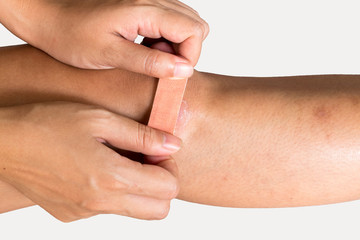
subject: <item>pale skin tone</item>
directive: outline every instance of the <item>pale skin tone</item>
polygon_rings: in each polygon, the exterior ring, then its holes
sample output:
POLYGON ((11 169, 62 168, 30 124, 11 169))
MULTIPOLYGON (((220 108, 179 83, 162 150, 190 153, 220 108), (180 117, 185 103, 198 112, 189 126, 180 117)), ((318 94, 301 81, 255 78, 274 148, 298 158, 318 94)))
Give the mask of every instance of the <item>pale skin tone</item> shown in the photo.
POLYGON ((192 75, 193 69, 200 55, 202 43, 209 33, 209 26, 199 15, 195 10, 179 1, 175 0, 44 0, 0 0, 0 22, 18 37, 30 44, 44 51, 60 61, 76 67, 90 69, 105 69, 118 67, 124 69, 156 77, 188 77, 192 75), (145 47, 147 42, 162 41, 164 38, 177 50, 173 54, 145 47), (146 37, 143 45, 134 44, 134 40, 139 35, 146 37))
MULTIPOLYGON (((359 156, 360 86, 360 79, 357 75, 350 76, 342 75, 269 78, 254 78, 232 77, 196 72, 188 83, 184 99, 184 106, 176 134, 183 140, 183 148, 172 156, 179 169, 178 179, 180 187, 179 199, 206 204, 236 207, 282 207, 325 204, 359 199, 360 165, 359 156)), ((45 54, 30 47, 1 48, 0 67, 1 74, 0 101, 3 107, 37 102, 58 101, 68 101, 99 105, 111 111, 143 123, 147 122, 156 86, 156 79, 120 70, 94 71, 78 70, 62 64, 52 59, 45 54)), ((33 185, 32 182, 11 184, 10 179, 16 179, 11 172, 1 171, 2 187, 2 211, 11 210, 33 204, 19 186, 33 185)), ((6 108, 16 117, 23 106, 6 108)), ((39 113, 49 111, 55 106, 42 104, 39 113)), ((12 137, 11 132, 17 133, 16 126, 7 136, 12 137)), ((40 119, 39 125, 47 123, 40 119)))

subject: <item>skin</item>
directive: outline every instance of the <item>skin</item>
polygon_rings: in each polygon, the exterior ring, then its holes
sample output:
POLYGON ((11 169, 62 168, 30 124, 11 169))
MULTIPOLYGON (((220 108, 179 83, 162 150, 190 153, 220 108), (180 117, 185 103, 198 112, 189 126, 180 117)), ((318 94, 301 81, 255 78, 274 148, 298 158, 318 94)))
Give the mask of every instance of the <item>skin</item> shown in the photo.
POLYGON ((110 112, 101 108, 72 103, 57 102, 45 104, 30 104, 2 109, 0 116, 2 128, 1 133, 8 138, 1 140, 1 179, 12 185, 22 193, 57 218, 66 222, 103 213, 112 213, 145 219, 152 219, 163 218, 167 215, 170 205, 170 200, 176 197, 178 190, 176 163, 168 155, 179 150, 168 146, 169 140, 174 141, 175 137, 157 132, 128 119, 110 112), (164 160, 155 165, 142 164, 131 160, 102 144, 110 145, 114 148, 121 148, 136 152, 140 150, 145 154, 162 156, 164 160), (142 129, 134 132, 133 129, 142 129))
MULTIPOLYGON (((39 205, 60 220, 66 222, 103 213, 114 213, 144 219, 162 219, 168 214, 171 199, 175 198, 178 192, 177 169, 176 165, 169 155, 179 150, 181 145, 181 140, 174 136, 148 127, 99 107, 80 104, 59 102, 44 104, 30 104, 8 108, 2 108, 0 115, 1 133, 10 137, 0 139, 1 171, 0 178, 15 187, 35 203, 39 205), (116 153, 116 148, 162 157, 162 161, 154 165, 140 164, 116 153), (111 146, 112 150, 106 146, 111 146)), ((14 203, 0 207, 5 211, 13 209, 14 203)), ((12 78, 4 71, 4 82, 12 78)), ((16 192, 8 191, 9 196, 16 196, 16 192)), ((30 201, 23 201, 22 206, 28 205, 30 201)), ((8 201, 8 195, 2 195, 8 201)))
POLYGON ((190 77, 200 55, 202 43, 209 33, 209 26, 199 15, 195 10, 177 0, 64 0, 0 0, 0 22, 12 32, 26 42, 46 52, 58 60, 70 65, 81 68, 92 69, 122 68, 156 77, 190 77), (148 42, 153 42, 167 40, 177 52, 173 54, 146 47, 148 42), (145 37, 143 46, 133 43, 138 35, 145 37))
MULTIPOLYGON (((102 213, 113 213, 146 219, 157 219, 165 217, 169 210, 170 200, 178 194, 177 166, 169 155, 179 150, 182 141, 174 137, 160 132, 110 112, 105 109, 76 104, 56 103, 58 104, 30 104, 15 108, 3 109, 1 117, 3 127, 2 134, 12 136, 0 142, 2 174, 0 178, 13 186, 34 202, 62 221, 70 221, 102 213), (151 155, 153 165, 135 163, 115 153, 120 149, 151 155), (75 154, 71 154, 73 146, 79 146, 75 154), (46 159, 53 159, 47 164, 41 164, 46 159), (47 136, 47 132, 52 132, 52 140, 47 136), (63 154, 53 156, 55 151, 63 154), (20 151, 14 146, 22 146, 20 151), (70 170, 76 172, 69 175, 70 170), (105 146, 111 146, 111 151, 105 146)), ((0 0, 0 23, 20 38, 65 63, 79 68, 94 69, 124 68, 133 71, 157 77, 177 78, 191 76, 200 54, 202 42, 208 34, 210 28, 194 9, 176 0, 77 0, 18 0, 10 1, 0 0), (134 43, 139 34, 145 38, 140 46, 134 43)), ((14 208, 5 205, 4 211, 14 208)), ((13 190, 7 194, 16 194, 13 190)), ((28 201, 21 205, 29 205, 28 201)))
MULTIPOLYGON (((232 77, 196 72, 189 80, 179 123, 176 133, 183 141, 183 148, 171 157, 176 161, 179 171, 178 179, 180 186, 179 199, 206 204, 233 207, 284 207, 326 204, 358 199, 360 195, 360 171, 359 150, 360 144, 358 123, 360 119, 360 77, 355 75, 303 76, 266 78, 232 77)), ((53 101, 74 101, 82 103, 99 105, 109 110, 143 123, 147 122, 156 86, 156 79, 120 70, 93 71, 76 69, 57 62, 41 52, 28 46, 1 49, 0 62, 0 101, 3 106, 11 106, 29 103, 53 101)), ((18 208, 30 204, 27 199, 8 185, 4 185, 1 191, 9 195, 11 210, 16 207, 14 202, 19 202, 18 208)), ((147 160, 152 163, 158 163, 158 158, 147 160)), ((15 108, 11 107, 13 114, 18 114, 15 108)))

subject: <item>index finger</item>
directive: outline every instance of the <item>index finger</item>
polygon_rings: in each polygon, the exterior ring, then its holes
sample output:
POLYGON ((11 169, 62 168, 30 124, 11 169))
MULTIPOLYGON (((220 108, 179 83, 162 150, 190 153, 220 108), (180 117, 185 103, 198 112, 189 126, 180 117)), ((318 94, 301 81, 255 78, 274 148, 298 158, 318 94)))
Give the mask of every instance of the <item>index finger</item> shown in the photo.
MULTIPOLYGON (((166 159, 156 165, 146 164, 142 164, 131 160, 121 156, 118 156, 116 162, 113 162, 112 166, 115 176, 120 176, 114 178, 121 181, 112 185, 114 186, 118 186, 119 190, 124 189, 124 185, 125 183, 127 193, 130 194, 165 200, 169 200, 175 198, 179 192, 178 173, 178 169, 176 163, 170 156, 166 159)), ((122 191, 119 191, 119 199, 122 195, 122 191)))
POLYGON ((139 34, 149 38, 158 38, 162 37, 169 41, 178 45, 177 53, 183 57, 188 60, 191 65, 195 66, 199 58, 201 51, 202 42, 206 37, 208 33, 208 27, 206 23, 199 21, 184 14, 177 12, 164 11, 162 14, 154 13, 149 13, 148 19, 153 22, 155 28, 157 28, 157 33, 153 32, 150 32, 145 29, 139 29, 139 34))

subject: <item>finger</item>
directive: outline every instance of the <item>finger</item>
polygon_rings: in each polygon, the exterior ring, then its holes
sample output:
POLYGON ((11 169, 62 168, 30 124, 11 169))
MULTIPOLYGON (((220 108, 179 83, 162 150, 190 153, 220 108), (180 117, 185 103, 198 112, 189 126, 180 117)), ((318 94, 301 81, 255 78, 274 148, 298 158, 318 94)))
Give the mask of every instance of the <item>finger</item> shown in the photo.
POLYGON ((179 183, 177 178, 178 174, 178 170, 175 162, 170 156, 157 165, 143 164, 139 163, 118 155, 110 149, 101 145, 103 154, 98 158, 102 159, 105 164, 109 166, 108 172, 110 175, 104 180, 108 189, 113 189, 113 197, 120 200, 124 194, 130 194, 149 197, 162 200, 169 200, 174 198, 178 195, 179 189, 179 183))
POLYGON ((188 5, 187 5, 180 1, 174 0, 176 1, 172 1, 173 3, 183 7, 184 8, 185 8, 190 11, 194 14, 198 16, 199 16, 199 13, 194 9, 188 5))
MULTIPOLYGON (((151 11, 149 10, 144 13, 144 9, 139 9, 139 12, 133 14, 144 16, 141 22, 150 23, 152 24, 139 24, 136 33, 149 38, 158 38, 163 37, 169 41, 180 45, 186 40, 191 39, 191 43, 196 42, 195 44, 185 44, 188 49, 181 52, 185 54, 180 56, 184 58, 193 66, 197 63, 201 49, 201 45, 207 33, 207 25, 206 23, 188 16, 180 12, 169 9, 159 9, 156 11, 151 11)), ((125 48, 129 53, 124 55, 125 58, 118 54, 116 58, 113 58, 112 64, 116 64, 116 62, 120 62, 115 67, 121 66, 125 60, 129 61, 128 55, 131 55, 130 49, 126 48, 132 46, 127 44, 120 47, 119 51, 115 51, 115 53, 123 53, 125 48), (122 57, 122 60, 117 59, 122 57)), ((140 70, 145 67, 141 72, 146 74, 150 68, 146 67, 146 62, 148 66, 154 66, 153 61, 147 61, 149 55, 142 52, 143 59, 136 64, 140 70)), ((161 59, 165 61, 163 64, 168 64, 171 69, 175 69, 174 63, 178 63, 175 61, 166 61, 170 59, 161 59)), ((125 29, 118 29, 119 36, 126 36, 130 34, 125 29)), ((119 41, 113 43, 112 46, 117 46, 119 49, 119 41)), ((175 71, 167 72, 169 75, 165 77, 172 77, 171 73, 175 71)), ((132 50, 137 52, 138 48, 133 47, 132 50)), ((149 74, 153 76, 160 74, 149 74)), ((122 44, 127 41, 121 41, 122 44)), ((111 56, 112 54, 105 54, 111 56)))
MULTIPOLYGON (((179 174, 178 167, 174 159, 170 156, 145 156, 144 161, 145 159, 145 163, 155 165, 162 168, 167 170, 169 172, 177 179, 179 179, 179 174)), ((176 197, 178 193, 179 192, 177 192, 176 197)))
POLYGON ((192 14, 190 15, 180 11, 176 12, 169 10, 164 12, 160 15, 153 16, 153 18, 157 17, 159 19, 154 23, 159 24, 160 30, 165 30, 164 26, 165 27, 173 30, 169 31, 169 30, 165 32, 161 31, 161 35, 170 41, 179 43, 178 41, 174 41, 165 36, 166 33, 172 34, 173 33, 181 33, 178 35, 172 37, 176 37, 174 38, 180 37, 184 40, 183 36, 200 35, 204 41, 207 30, 209 26, 206 21, 197 15, 192 14))
POLYGON ((187 60, 181 57, 158 50, 149 48, 126 40, 121 40, 123 41, 113 44, 106 55, 108 61, 107 65, 114 67, 124 68, 131 71, 140 73, 158 78, 170 78, 168 77, 185 78, 190 77, 193 73, 193 65, 187 60))
POLYGON ((161 199, 173 199, 178 195, 179 191, 179 187, 178 176, 179 176, 178 169, 176 162, 168 155, 167 159, 163 159, 159 162, 154 165, 143 164, 141 170, 140 175, 135 172, 132 173, 128 171, 127 173, 121 173, 126 175, 132 179, 133 185, 130 187, 128 192, 133 194, 146 196, 161 199))
POLYGON ((179 50, 178 54, 190 61, 190 62, 194 67, 197 62, 200 55, 201 47, 206 34, 206 25, 203 23, 178 13, 165 12, 161 17, 159 24, 159 31, 161 32, 161 36, 171 42, 176 43, 180 45, 181 53, 179 50))
POLYGON ((173 175, 177 180, 179 176, 178 168, 176 163, 174 159, 171 158, 170 155, 168 159, 161 159, 161 161, 160 162, 158 158, 158 162, 159 161, 156 165, 164 169, 165 169, 173 175))
POLYGON ((159 42, 152 44, 151 48, 154 49, 161 50, 159 51, 166 52, 171 54, 175 54, 175 51, 171 45, 172 44, 166 43, 168 42, 163 42, 159 41, 159 42))
POLYGON ((207 36, 209 32, 209 26, 207 22, 202 18, 200 16, 198 12, 189 6, 179 1, 166 1, 166 3, 170 4, 170 3, 177 6, 176 9, 186 15, 196 20, 201 23, 204 27, 205 29, 205 33, 203 39, 204 41, 207 36))
POLYGON ((166 0, 161 2, 161 5, 165 6, 176 11, 182 12, 184 14, 188 15, 188 16, 193 18, 199 20, 201 19, 199 15, 199 13, 189 6, 179 1, 170 1, 166 0))
POLYGON ((107 117, 105 121, 99 121, 94 125, 93 136, 96 138, 105 140, 106 142, 115 147, 121 149, 136 152, 140 152, 147 155, 169 155, 175 153, 180 149, 182 142, 180 139, 170 134, 154 129, 122 116, 113 113, 109 113, 111 117, 107 117))
POLYGON ((116 214, 129 217, 146 220, 159 220, 164 218, 168 215, 170 208, 170 200, 161 200, 143 196, 129 194, 124 196, 120 201, 114 201, 110 203, 106 203, 107 207, 112 205, 113 209, 108 209, 102 212, 105 213, 116 214))
POLYGON ((195 66, 197 63, 201 53, 202 47, 202 39, 198 37, 200 36, 195 35, 187 39, 181 43, 177 46, 177 51, 179 55, 183 56, 188 59, 192 59, 190 61, 193 66, 195 66))
POLYGON ((145 163, 159 166, 160 167, 167 170, 169 172, 174 176, 175 176, 177 179, 179 175, 178 172, 178 168, 176 163, 171 156, 145 156, 145 163))
MULTIPOLYGON (((188 41, 190 41, 189 43, 185 42, 184 42, 182 46, 180 45, 173 44, 168 41, 167 40, 162 38, 160 39, 154 39, 144 38, 141 44, 145 46, 165 52, 172 53, 182 51, 184 47, 184 44, 191 44, 191 40, 188 41)), ((185 49, 186 51, 186 46, 185 49)))

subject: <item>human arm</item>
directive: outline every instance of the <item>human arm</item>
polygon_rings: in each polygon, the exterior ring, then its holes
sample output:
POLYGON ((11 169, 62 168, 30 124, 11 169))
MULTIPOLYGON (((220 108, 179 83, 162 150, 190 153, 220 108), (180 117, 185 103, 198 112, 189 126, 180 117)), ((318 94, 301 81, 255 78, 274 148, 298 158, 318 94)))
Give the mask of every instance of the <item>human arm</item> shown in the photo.
POLYGON ((11 1, 0 0, 0 22, 16 35, 35 47, 41 49, 60 61, 77 67, 89 69, 102 69, 118 67, 158 77, 187 77, 192 75, 193 69, 198 60, 201 50, 201 46, 209 31, 207 23, 199 16, 197 12, 188 6, 176 0, 137 1, 119 0, 93 0, 89 1, 75 0, 15 0, 11 1), (163 38, 172 43, 176 51, 176 55, 153 49, 133 43, 139 34, 149 39, 156 39, 163 38))
MULTIPOLYGON (((305 76, 273 78, 262 78, 232 77, 196 72, 189 81, 184 99, 187 106, 182 111, 182 117, 176 133, 183 141, 183 148, 173 156, 179 169, 180 192, 178 197, 185 200, 208 204, 237 207, 278 207, 323 204, 359 199, 359 171, 360 165, 358 149, 360 144, 359 135, 359 101, 360 81, 357 75, 305 76)), ((156 87, 156 79, 120 70, 95 71, 79 70, 64 65, 55 61, 42 52, 27 46, 1 49, 0 65, 2 74, 0 84, 0 103, 7 106, 27 103, 60 100, 96 104, 146 124, 149 115, 156 87)))

